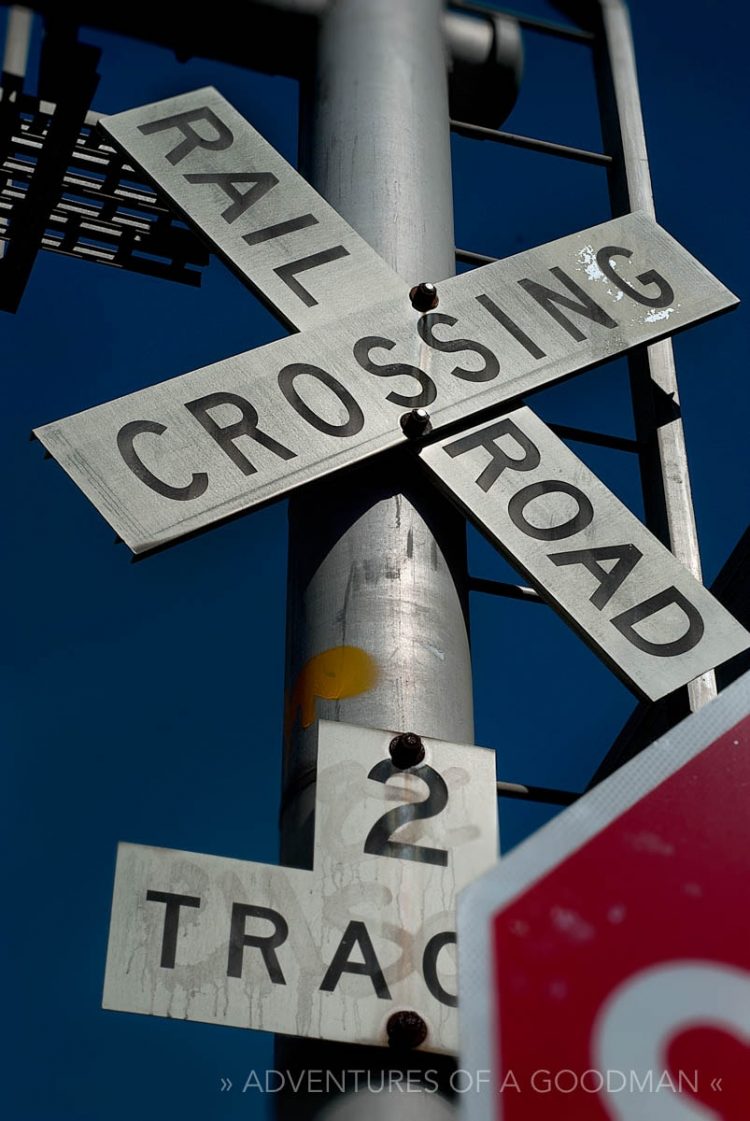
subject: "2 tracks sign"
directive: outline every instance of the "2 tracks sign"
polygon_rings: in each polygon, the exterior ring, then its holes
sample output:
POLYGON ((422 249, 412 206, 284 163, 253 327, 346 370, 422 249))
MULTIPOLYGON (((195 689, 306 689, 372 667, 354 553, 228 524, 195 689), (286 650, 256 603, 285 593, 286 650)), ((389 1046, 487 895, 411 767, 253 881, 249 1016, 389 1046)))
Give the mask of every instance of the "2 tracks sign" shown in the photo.
POLYGON ((349 1042, 388 1045, 389 1020, 400 1010, 418 1010, 424 1026, 423 1049, 440 1052, 457 1050, 455 901, 457 892, 497 860, 497 820, 494 751, 425 739, 421 759, 400 761, 390 733, 322 721, 319 726, 314 866, 312 871, 259 864, 217 856, 124 844, 119 846, 103 1003, 106 1008, 349 1042))

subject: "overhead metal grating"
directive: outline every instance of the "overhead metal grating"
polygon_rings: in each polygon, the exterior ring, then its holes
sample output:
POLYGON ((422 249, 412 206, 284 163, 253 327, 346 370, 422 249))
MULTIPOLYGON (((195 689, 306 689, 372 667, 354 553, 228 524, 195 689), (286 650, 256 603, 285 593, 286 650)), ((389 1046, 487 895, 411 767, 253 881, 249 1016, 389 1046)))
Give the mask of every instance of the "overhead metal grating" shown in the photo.
MULTIPOLYGON (((68 166, 50 213, 46 216, 40 241, 41 249, 196 286, 200 284, 199 267, 206 265, 210 256, 193 233, 159 200, 154 190, 140 179, 132 166, 99 134, 96 125, 100 115, 89 112, 69 156, 68 166)), ((29 218, 25 209, 31 185, 43 167, 43 158, 55 111, 55 105, 16 91, 12 106, 6 103, 13 116, 0 139, 0 240, 9 241, 20 224, 29 218)))

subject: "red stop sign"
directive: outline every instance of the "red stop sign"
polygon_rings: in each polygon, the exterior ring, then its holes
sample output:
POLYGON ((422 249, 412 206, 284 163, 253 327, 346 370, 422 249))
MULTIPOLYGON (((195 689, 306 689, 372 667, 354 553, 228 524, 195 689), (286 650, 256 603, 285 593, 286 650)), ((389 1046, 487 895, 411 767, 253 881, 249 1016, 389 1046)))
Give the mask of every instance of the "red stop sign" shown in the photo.
POLYGON ((463 894, 459 902, 460 991, 462 1054, 457 1084, 468 1118, 486 1121, 739 1121, 747 1116, 750 1092, 750 675, 745 676, 706 708, 683 723, 524 844, 463 894))

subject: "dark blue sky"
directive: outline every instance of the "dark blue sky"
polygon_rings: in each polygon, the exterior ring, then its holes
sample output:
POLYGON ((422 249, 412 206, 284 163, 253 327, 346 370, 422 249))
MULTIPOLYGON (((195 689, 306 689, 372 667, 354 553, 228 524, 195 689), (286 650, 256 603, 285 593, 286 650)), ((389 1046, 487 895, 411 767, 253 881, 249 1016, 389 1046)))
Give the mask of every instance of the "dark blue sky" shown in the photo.
MULTIPOLYGON (((99 1010, 116 842, 122 840, 276 862, 283 689, 286 509, 282 502, 137 564, 67 477, 27 441, 30 428, 283 335, 284 330, 215 259, 197 290, 42 253, 18 315, 0 318, 6 401, 1 420, 5 514, 5 805, 2 814, 11 858, 3 930, 12 994, 6 1017, 12 1054, 3 1092, 12 1121, 121 1121, 125 1119, 264 1117, 267 1104, 256 1094, 218 1093, 222 1074, 241 1084, 249 1071, 272 1065, 269 1035, 99 1010)), ((746 50, 750 28, 744 4, 633 0, 633 18, 658 215, 665 227, 740 297, 747 296, 746 50)), ((632 696, 547 608, 475 596, 472 607, 477 744, 496 748, 501 777, 574 789, 583 787, 635 704, 632 696)), ((747 524, 748 311, 742 308, 675 340, 706 582, 711 581, 747 524)), ((610 215, 603 170, 454 137, 457 244, 501 257, 604 220, 610 215)), ((104 47, 96 109, 114 112, 212 83, 292 162, 296 151, 295 84, 199 61, 179 65, 167 51, 87 31, 81 37, 104 47)), ((527 77, 507 129, 587 147, 600 147, 587 48, 526 35, 527 77)), ((632 421, 624 362, 615 362, 532 399, 545 420, 631 435, 632 421)), ((575 446, 575 450, 635 512, 642 512, 636 463, 622 453, 575 446)), ((505 849, 547 819, 543 809, 506 801, 500 809, 505 849)), ((504 579, 511 570, 472 532, 471 571, 504 579)), ((523 11, 554 16, 543 0, 528 0, 523 11)))

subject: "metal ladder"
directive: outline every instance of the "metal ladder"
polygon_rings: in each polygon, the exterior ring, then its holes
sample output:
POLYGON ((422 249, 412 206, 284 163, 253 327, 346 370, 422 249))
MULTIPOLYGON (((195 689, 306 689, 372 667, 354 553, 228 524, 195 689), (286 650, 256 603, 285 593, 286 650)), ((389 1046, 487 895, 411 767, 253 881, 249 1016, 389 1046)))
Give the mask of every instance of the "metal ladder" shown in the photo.
MULTIPOLYGON (((612 217, 639 209, 655 215, 629 14, 623 0, 602 0, 589 6, 590 26, 573 27, 460 0, 451 0, 451 9, 480 16, 503 14, 516 19, 521 27, 531 32, 587 46, 592 52, 597 88, 598 111, 605 152, 592 151, 454 120, 450 128, 458 135, 530 150, 606 169, 612 217)), ((702 575, 672 343, 667 339, 634 351, 628 356, 630 389, 635 423, 635 440, 561 425, 550 425, 560 437, 638 455, 646 524, 699 581, 702 575)), ((599 781, 690 712, 695 711, 717 695, 715 672, 709 671, 657 704, 639 704, 593 778, 599 781)), ((531 587, 470 577, 470 590, 537 603, 545 602, 531 587)), ((569 805, 576 795, 499 782, 498 794, 569 805)), ((456 261, 477 265, 489 263, 496 258, 456 248, 456 261)))

